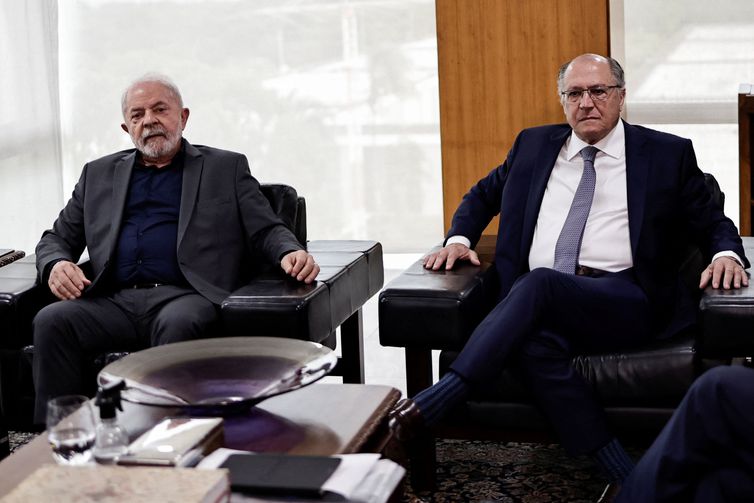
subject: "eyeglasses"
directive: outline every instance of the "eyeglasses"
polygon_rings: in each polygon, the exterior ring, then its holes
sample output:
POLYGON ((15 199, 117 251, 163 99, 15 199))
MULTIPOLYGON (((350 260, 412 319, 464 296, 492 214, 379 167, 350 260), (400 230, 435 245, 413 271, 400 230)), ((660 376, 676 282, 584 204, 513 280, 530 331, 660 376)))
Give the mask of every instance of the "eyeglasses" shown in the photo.
POLYGON ((607 100, 612 89, 619 88, 622 86, 613 85, 611 86, 596 86, 585 89, 572 89, 560 93, 568 103, 577 103, 581 100, 584 93, 586 92, 593 101, 603 102, 607 100))

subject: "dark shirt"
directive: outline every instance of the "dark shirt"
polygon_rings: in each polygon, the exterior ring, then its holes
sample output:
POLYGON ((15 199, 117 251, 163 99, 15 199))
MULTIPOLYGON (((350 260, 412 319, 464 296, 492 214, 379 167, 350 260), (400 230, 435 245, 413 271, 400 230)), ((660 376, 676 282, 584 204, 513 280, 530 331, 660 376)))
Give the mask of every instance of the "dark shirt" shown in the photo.
POLYGON ((137 160, 132 173, 116 250, 113 273, 116 286, 123 287, 147 283, 159 283, 185 286, 186 282, 180 271, 177 258, 177 231, 182 189, 183 155, 182 150, 169 165, 159 168, 146 166, 137 160))

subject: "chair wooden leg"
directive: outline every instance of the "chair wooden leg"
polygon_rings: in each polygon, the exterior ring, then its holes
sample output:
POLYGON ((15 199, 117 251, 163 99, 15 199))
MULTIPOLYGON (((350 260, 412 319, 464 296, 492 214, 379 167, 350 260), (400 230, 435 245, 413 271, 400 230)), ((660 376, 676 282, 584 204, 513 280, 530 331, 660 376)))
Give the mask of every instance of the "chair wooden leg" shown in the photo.
POLYGON ((360 308, 346 320, 340 327, 342 354, 339 364, 344 383, 352 383, 361 384, 365 383, 364 366, 363 316, 360 308))
POLYGON ((0 410, 0 460, 6 457, 10 454, 9 433, 3 416, 0 410))
POLYGON ((405 348, 406 374, 407 392, 409 396, 414 396, 419 392, 433 384, 431 353, 430 349, 425 349, 405 348))
MULTIPOLYGON (((411 483, 415 491, 432 490, 436 489, 436 454, 435 439, 431 432, 427 432, 426 435, 422 435, 412 440, 408 446, 408 454, 410 458, 411 483)), ((407 391, 409 396, 414 396, 420 391, 432 385, 433 381, 431 355, 431 351, 427 349, 421 349, 405 348, 407 391)))
POLYGON ((411 486, 416 491, 434 491, 436 488, 436 454, 435 437, 430 433, 413 438, 407 449, 410 461, 411 486))

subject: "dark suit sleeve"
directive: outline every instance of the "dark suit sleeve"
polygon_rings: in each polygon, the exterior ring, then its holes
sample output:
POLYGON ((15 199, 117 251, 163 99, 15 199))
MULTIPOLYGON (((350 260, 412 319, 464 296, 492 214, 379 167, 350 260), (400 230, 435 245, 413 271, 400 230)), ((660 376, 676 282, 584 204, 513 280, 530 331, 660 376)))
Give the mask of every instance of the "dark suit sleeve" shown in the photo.
POLYGON ((499 212, 504 188, 510 170, 515 163, 515 157, 521 137, 519 134, 504 163, 491 171, 488 175, 477 182, 463 198, 452 219, 451 227, 446 236, 446 242, 449 237, 457 235, 463 236, 469 239, 473 249, 485 228, 499 212))
POLYGON ((83 209, 88 165, 86 165, 69 201, 58 216, 52 227, 44 232, 35 250, 37 271, 41 283, 46 284, 51 267, 57 262, 63 260, 78 262, 86 246, 83 209))
POLYGON ((259 188, 259 183, 250 173, 248 162, 245 156, 239 155, 236 167, 236 193, 240 214, 241 222, 245 231, 248 247, 264 257, 272 263, 278 263, 283 255, 289 252, 304 249, 303 244, 299 243, 295 236, 274 213, 268 201, 259 188))
POLYGON ((682 185, 681 190, 682 206, 686 214, 685 218, 694 241, 698 244, 708 260, 717 253, 723 251, 734 251, 744 262, 744 266, 748 268, 750 264, 746 258, 740 237, 736 228, 732 221, 724 215, 723 209, 714 202, 704 180, 704 176, 698 166, 691 140, 684 140, 683 157, 682 161, 683 169, 682 185))

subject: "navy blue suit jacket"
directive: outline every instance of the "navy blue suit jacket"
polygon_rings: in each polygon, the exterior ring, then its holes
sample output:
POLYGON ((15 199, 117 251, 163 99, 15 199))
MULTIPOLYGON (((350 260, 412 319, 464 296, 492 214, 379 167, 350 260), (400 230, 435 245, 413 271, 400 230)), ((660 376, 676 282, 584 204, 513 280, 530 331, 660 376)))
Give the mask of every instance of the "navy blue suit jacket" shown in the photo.
MULTIPOLYGON (((627 189, 629 229, 635 276, 648 297, 655 327, 659 334, 672 335, 695 321, 696 311, 691 294, 681 283, 678 271, 689 243, 697 244, 707 260, 720 251, 729 250, 738 254, 748 265, 739 235, 733 223, 713 201, 697 163, 691 141, 680 137, 625 123, 627 189)), ((504 163, 493 170, 468 192, 454 215, 448 236, 461 235, 471 240, 473 247, 492 218, 499 213, 500 219, 494 264, 500 284, 500 298, 506 295, 517 278, 528 271, 528 257, 545 189, 559 152, 571 132, 569 124, 559 124, 526 129, 519 134, 504 163)))

